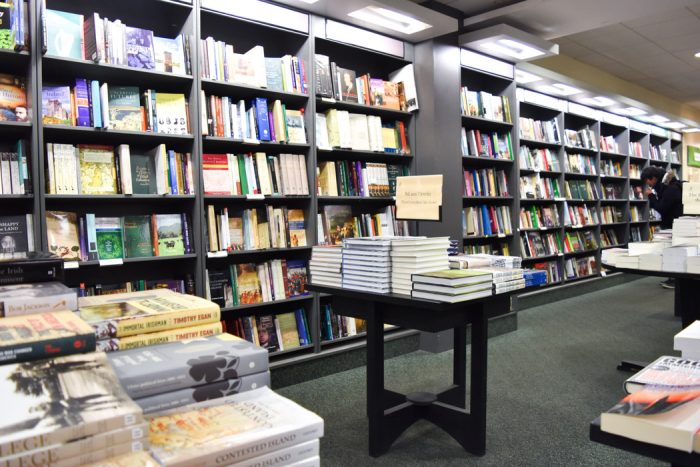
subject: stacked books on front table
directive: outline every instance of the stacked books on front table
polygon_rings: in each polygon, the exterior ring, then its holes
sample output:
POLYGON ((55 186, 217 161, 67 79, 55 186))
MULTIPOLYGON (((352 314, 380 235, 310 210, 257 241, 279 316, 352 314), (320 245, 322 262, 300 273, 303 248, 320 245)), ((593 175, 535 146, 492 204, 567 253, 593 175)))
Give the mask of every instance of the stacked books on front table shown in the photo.
POLYGON ((520 268, 513 268, 494 266, 487 267, 479 267, 471 270, 491 273, 493 277, 493 291, 495 295, 525 288, 526 284, 524 277, 524 270, 520 268))
POLYGON ((342 248, 338 245, 317 245, 312 248, 312 254, 309 266, 311 276, 311 280, 314 284, 338 287, 342 287, 342 276, 341 272, 342 266, 342 248))
POLYGON ((104 353, 89 353, 0 366, 0 392, 3 396, 3 415, 0 419, 0 465, 82 465, 149 448, 148 425, 144 420, 141 408, 124 392, 104 353))
POLYGON ((29 284, 16 284, 0 286, 0 317, 9 317, 64 310, 78 310, 77 293, 60 282, 41 282, 29 284))
POLYGON ((619 257, 628 255, 628 248, 623 248, 616 247, 614 248, 605 249, 601 251, 601 262, 608 265, 613 266, 617 266, 617 260, 619 257))
POLYGON ((149 416, 151 454, 162 465, 280 465, 278 459, 284 459, 283 464, 293 466, 317 466, 321 464, 318 456, 319 438, 323 436, 324 422, 320 417, 267 388, 263 387, 252 391, 198 403, 149 416))
POLYGON ((106 352, 136 348, 220 334, 224 331, 220 315, 220 309, 217 304, 196 296, 179 294, 167 289, 158 289, 147 291, 87 297, 81 297, 78 304, 81 317, 92 326, 97 337, 97 349, 106 352))
POLYGON ((410 295, 412 288, 412 276, 415 274, 445 270, 449 268, 447 251, 449 247, 449 237, 422 238, 418 237, 395 238, 391 242, 391 293, 410 295))
POLYGON ((678 245, 662 249, 663 253, 662 270, 670 272, 686 272, 688 258, 698 255, 698 245, 678 245))
POLYGON ((525 283, 525 287, 533 287, 547 284, 547 271, 535 269, 525 269, 523 272, 523 278, 525 283))
POLYGON ((674 220, 672 230, 672 241, 673 245, 691 244, 700 245, 700 217, 684 216, 674 220))
POLYGON ((493 275, 489 272, 467 269, 449 269, 441 271, 422 273, 412 275, 412 286, 411 297, 453 303, 476 299, 492 295, 493 275))
POLYGON ((203 401, 231 395, 269 385, 271 380, 268 368, 268 350, 230 334, 223 333, 213 336, 165 344, 147 348, 140 348, 110 353, 108 359, 128 395, 148 414, 203 401))
MULTIPOLYGON (((673 356, 664 356, 660 357, 632 376, 627 379, 624 383, 624 390, 629 394, 639 391, 648 386, 655 387, 661 386, 678 387, 700 387, 700 361, 694 357, 688 356, 684 353, 683 357, 673 356)), ((678 347, 685 347, 678 344, 682 341, 688 341, 683 337, 678 337, 684 332, 681 332, 674 337, 674 350, 682 350, 678 347)), ((697 328, 691 332, 698 333, 697 328)))
POLYGON ((364 238, 347 238, 343 240, 342 255, 342 287, 351 289, 379 293, 391 293, 391 275, 392 263, 390 254, 392 247, 392 240, 388 237, 366 237, 364 238))
MULTIPOLYGON (((696 320, 674 336, 674 350, 681 351, 683 358, 698 360, 700 360, 700 321, 696 320)), ((694 366, 694 368, 700 370, 700 364, 694 366)))

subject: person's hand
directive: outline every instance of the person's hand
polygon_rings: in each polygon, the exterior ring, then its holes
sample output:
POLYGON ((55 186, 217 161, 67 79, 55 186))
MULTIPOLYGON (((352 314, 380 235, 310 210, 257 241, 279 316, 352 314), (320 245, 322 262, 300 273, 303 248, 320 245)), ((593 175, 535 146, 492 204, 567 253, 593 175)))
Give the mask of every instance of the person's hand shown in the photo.
POLYGON ((644 190, 644 195, 648 197, 648 196, 652 194, 652 189, 649 187, 645 187, 644 190))

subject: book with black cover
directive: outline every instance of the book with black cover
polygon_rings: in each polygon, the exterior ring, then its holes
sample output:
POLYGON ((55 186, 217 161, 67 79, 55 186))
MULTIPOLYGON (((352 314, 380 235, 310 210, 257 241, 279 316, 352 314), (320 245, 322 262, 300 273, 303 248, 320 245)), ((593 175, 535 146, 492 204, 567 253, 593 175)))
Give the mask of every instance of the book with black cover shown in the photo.
POLYGON ((49 253, 38 251, 40 252, 29 252, 25 258, 16 258, 0 260, 0 285, 54 281, 63 281, 64 277, 64 262, 57 256, 49 253))

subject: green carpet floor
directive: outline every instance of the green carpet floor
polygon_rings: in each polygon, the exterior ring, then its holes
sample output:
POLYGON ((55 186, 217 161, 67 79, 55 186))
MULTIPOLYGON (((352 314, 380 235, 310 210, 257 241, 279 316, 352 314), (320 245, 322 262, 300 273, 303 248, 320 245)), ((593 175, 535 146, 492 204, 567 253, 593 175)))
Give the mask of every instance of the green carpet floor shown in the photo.
MULTIPOLYGON (((384 456, 374 459, 367 455, 367 421, 365 415, 365 368, 360 368, 339 373, 279 390, 283 394, 322 416, 325 421, 325 435, 321 444, 321 458, 323 466, 471 466, 634 466, 663 465, 658 462, 591 442, 588 438, 589 422, 623 396, 622 384, 627 375, 616 370, 616 365, 621 358, 649 361, 663 354, 673 354, 673 336, 680 328, 680 322, 672 314, 673 292, 660 288, 658 279, 649 278, 519 312, 519 330, 493 339, 489 342, 487 453, 481 458, 467 453, 442 430, 426 422, 419 422, 407 430, 384 456)), ((406 393, 415 390, 438 390, 450 383, 452 352, 437 354, 416 352, 386 361, 386 387, 406 393)))

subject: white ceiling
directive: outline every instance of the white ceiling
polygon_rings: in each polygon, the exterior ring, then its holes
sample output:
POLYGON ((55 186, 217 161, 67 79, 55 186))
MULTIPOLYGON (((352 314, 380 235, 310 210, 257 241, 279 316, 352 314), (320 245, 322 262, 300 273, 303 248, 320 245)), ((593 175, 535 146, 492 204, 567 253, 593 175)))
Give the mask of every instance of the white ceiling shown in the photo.
POLYGON ((436 0, 467 14, 463 25, 469 30, 478 29, 492 24, 507 23, 559 44, 561 54, 569 56, 668 97, 700 107, 700 60, 693 55, 700 50, 700 0, 436 0))

